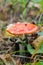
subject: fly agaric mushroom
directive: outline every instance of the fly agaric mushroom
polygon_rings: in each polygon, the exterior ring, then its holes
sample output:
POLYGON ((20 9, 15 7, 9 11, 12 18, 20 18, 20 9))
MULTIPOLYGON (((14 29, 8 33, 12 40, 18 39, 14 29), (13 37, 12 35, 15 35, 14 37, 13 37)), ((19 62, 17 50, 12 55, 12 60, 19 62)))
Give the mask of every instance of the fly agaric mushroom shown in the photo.
POLYGON ((35 33, 38 29, 38 28, 35 24, 29 23, 23 23, 17 22, 19 23, 10 24, 7 28, 7 32, 11 33, 9 34, 18 35, 27 34, 31 34, 35 33))
MULTIPOLYGON (((17 22, 19 23, 16 23, 8 25, 7 30, 8 33, 15 35, 20 35, 27 34, 31 34, 35 33, 38 29, 38 28, 35 24, 29 23, 23 23, 17 22)), ((24 50, 24 45, 23 47, 20 43, 20 50, 24 50)))

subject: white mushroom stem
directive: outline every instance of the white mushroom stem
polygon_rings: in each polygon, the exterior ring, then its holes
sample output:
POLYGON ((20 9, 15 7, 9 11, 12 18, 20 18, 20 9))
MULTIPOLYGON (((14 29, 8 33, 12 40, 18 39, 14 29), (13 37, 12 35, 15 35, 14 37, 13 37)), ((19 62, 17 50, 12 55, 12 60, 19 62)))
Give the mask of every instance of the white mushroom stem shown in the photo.
MULTIPOLYGON (((21 44, 19 44, 19 47, 20 51, 24 50, 24 46, 21 44)), ((22 52, 20 52, 20 55, 22 55, 22 52)))

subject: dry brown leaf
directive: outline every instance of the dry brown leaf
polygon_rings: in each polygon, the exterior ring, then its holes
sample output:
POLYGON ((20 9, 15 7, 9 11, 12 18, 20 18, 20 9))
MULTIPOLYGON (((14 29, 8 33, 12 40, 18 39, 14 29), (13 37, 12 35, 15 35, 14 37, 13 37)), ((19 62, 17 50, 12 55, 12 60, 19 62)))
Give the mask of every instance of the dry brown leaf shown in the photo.
POLYGON ((36 49, 39 45, 43 40, 43 36, 39 36, 38 38, 33 41, 32 45, 33 45, 36 49))

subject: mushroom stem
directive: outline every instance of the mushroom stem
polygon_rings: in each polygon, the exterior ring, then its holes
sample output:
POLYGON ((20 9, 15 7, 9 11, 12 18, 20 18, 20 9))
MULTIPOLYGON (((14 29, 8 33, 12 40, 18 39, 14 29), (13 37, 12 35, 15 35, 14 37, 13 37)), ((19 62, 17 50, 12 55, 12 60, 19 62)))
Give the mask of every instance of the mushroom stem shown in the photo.
MULTIPOLYGON (((21 44, 19 44, 19 48, 21 50, 19 51, 24 50, 24 46, 21 44)), ((20 54, 20 55, 24 55, 21 51, 20 54)))

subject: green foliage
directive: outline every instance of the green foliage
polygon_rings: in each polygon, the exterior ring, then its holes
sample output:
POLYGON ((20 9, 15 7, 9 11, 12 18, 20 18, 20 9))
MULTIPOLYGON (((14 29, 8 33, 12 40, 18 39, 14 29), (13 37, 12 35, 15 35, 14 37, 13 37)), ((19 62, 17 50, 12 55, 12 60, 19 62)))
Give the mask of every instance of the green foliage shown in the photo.
POLYGON ((27 63, 26 65, 31 65, 31 63, 27 63))
POLYGON ((43 65, 43 62, 36 62, 35 65, 43 65))
POLYGON ((36 3, 40 4, 41 7, 40 8, 41 12, 43 12, 43 0, 30 0, 35 4, 36 3))
MULTIPOLYGON (((43 65, 43 62, 42 62, 38 61, 40 62, 37 62, 33 65, 43 65)), ((28 63, 25 65, 32 65, 32 63, 28 63)))
POLYGON ((0 65, 3 65, 3 63, 4 62, 0 61, 0 65))
MULTIPOLYGON (((35 49, 33 49, 33 48, 30 43, 29 45, 28 43, 27 47, 28 53, 29 51, 32 55, 34 53, 35 49)), ((40 46, 38 50, 37 49, 36 53, 43 53, 43 41, 38 45, 40 46)))
POLYGON ((27 0, 7 0, 5 1, 10 3, 11 2, 14 6, 18 3, 19 3, 25 7, 25 6, 27 2, 27 0))
POLYGON ((39 45, 39 51, 38 49, 37 53, 43 53, 43 41, 41 41, 41 43, 39 45))
POLYGON ((16 0, 19 2, 25 7, 27 0, 16 0))
POLYGON ((22 6, 24 8, 22 12, 23 12, 23 16, 25 19, 26 15, 26 11, 27 12, 25 7, 27 3, 27 0, 6 0, 6 2, 11 3, 12 3, 12 4, 15 8, 17 5, 17 8, 19 8, 18 5, 19 3, 21 7, 22 6))
MULTIPOLYGON (((41 7, 43 8, 43 0, 41 0, 40 3, 41 7)), ((43 10, 43 9, 42 9, 42 10, 43 10)))
POLYGON ((30 44, 28 44, 27 47, 28 53, 29 51, 32 55, 34 52, 34 50, 30 44))
POLYGON ((41 2, 43 0, 31 0, 32 2, 37 3, 41 2))
POLYGON ((43 36, 43 32, 38 32, 38 35, 43 36))

